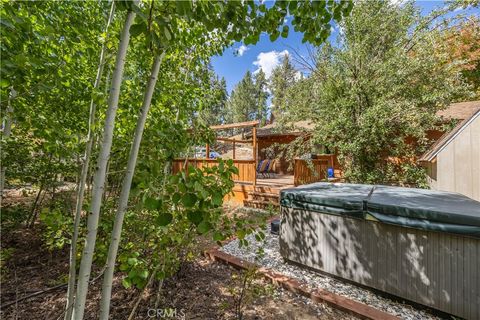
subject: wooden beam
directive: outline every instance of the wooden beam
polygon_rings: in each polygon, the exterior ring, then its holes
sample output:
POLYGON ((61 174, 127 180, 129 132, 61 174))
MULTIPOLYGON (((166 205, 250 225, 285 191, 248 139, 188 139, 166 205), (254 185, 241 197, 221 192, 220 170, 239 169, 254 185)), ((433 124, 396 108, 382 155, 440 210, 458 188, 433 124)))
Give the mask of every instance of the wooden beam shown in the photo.
POLYGON ((257 120, 254 121, 242 122, 228 124, 220 125, 210 126, 210 129, 215 130, 219 130, 235 128, 251 127, 255 127, 259 125, 260 122, 257 120))
POLYGON ((219 137, 215 139, 218 141, 230 142, 245 143, 253 143, 253 140, 247 140, 237 139, 227 138, 219 137))
POLYGON ((234 161, 236 157, 235 148, 236 146, 235 139, 233 139, 233 159, 234 161))
POLYGON ((210 148, 209 144, 206 144, 206 159, 210 159, 210 148))
POLYGON ((252 128, 253 144, 252 148, 255 166, 254 169, 254 180, 253 184, 254 188, 256 186, 257 174, 256 170, 257 166, 257 128, 255 127, 252 128))

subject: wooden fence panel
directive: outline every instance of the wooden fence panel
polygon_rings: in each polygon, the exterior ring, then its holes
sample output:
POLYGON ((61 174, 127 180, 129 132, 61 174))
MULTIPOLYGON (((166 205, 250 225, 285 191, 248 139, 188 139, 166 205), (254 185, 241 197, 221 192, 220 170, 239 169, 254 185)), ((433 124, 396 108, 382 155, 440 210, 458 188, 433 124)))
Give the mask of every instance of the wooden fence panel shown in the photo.
POLYGON ((294 184, 295 186, 317 182, 325 180, 327 178, 328 160, 324 159, 313 159, 311 160, 295 159, 294 166, 294 184), (312 172, 311 166, 313 166, 313 170, 312 172))
MULTIPOLYGON (((233 175, 232 178, 234 181, 243 182, 254 183, 256 178, 255 165, 255 160, 233 160, 235 167, 237 167, 239 172, 238 175, 233 175)), ((197 168, 210 167, 216 166, 218 164, 217 160, 213 159, 187 159, 187 164, 192 165, 197 168)), ((173 173, 176 173, 184 169, 185 159, 174 159, 173 162, 173 173)))

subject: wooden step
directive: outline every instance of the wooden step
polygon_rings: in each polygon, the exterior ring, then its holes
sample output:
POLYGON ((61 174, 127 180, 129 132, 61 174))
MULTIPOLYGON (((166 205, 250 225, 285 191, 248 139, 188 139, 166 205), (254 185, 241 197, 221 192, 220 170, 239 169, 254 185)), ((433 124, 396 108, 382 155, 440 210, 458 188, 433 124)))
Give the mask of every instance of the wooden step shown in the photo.
POLYGON ((259 185, 255 186, 253 191, 255 192, 270 193, 275 194, 280 194, 281 189, 276 187, 264 186, 257 186, 259 185))
POLYGON ((248 192, 248 195, 251 200, 258 200, 271 201, 277 203, 279 202, 279 194, 277 193, 259 192, 255 191, 253 192, 248 192))
POLYGON ((278 208, 279 206, 279 204, 274 202, 269 201, 257 200, 244 200, 243 202, 245 207, 260 209, 268 209, 269 207, 278 208))

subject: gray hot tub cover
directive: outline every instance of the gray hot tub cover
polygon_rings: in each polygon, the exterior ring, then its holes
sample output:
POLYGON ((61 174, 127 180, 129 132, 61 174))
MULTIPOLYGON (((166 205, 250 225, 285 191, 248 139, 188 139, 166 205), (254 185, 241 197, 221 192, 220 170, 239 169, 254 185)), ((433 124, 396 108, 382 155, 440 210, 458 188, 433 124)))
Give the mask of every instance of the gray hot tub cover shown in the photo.
POLYGON ((326 213, 344 215, 365 219, 370 216, 382 222, 392 224, 428 230, 448 232, 480 237, 480 202, 474 200, 462 195, 455 193, 422 189, 354 184, 328 183, 316 183, 295 188, 282 190, 281 195, 281 206, 326 213))

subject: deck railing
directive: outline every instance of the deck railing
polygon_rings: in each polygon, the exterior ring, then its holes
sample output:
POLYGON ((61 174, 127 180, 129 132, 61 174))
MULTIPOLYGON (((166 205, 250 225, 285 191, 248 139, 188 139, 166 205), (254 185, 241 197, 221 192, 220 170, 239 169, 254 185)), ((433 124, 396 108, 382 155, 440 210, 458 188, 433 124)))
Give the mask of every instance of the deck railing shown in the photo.
MULTIPOLYGON (((232 177, 235 182, 250 183, 255 184, 256 175, 255 160, 242 160, 234 159, 233 162, 234 166, 238 168, 239 174, 232 177)), ((218 163, 218 161, 214 159, 200 159, 192 158, 190 159, 177 159, 173 160, 173 173, 176 173, 184 169, 185 163, 189 164, 197 168, 210 167, 216 166, 218 163)))
POLYGON ((310 159, 312 160, 294 159, 294 184, 295 186, 312 183, 326 180, 327 176, 327 170, 329 165, 328 160, 324 159, 310 159))

